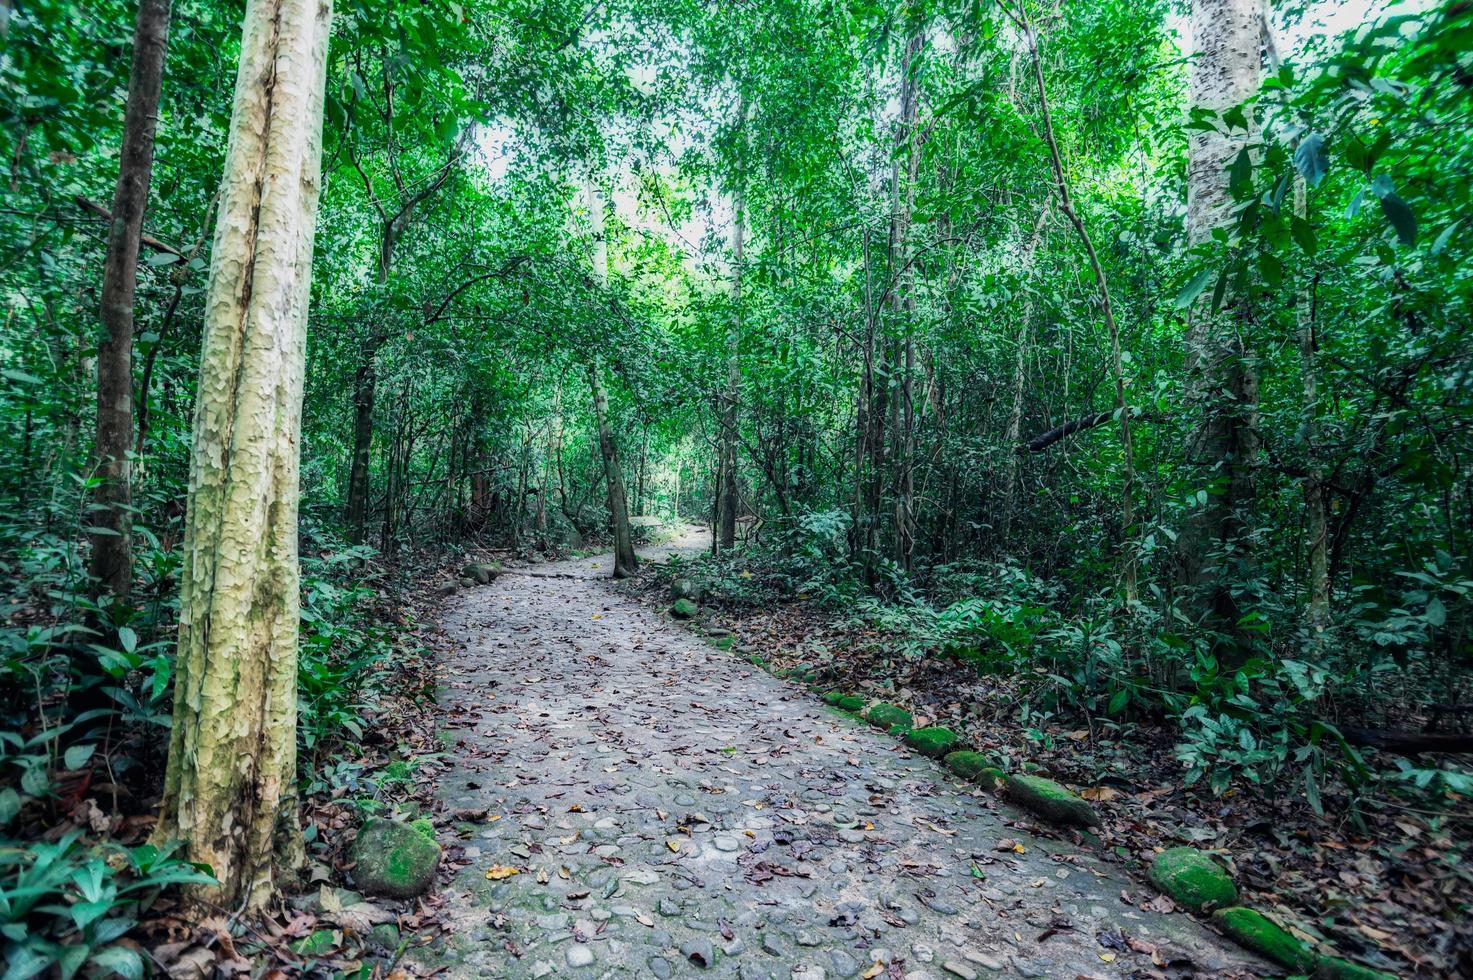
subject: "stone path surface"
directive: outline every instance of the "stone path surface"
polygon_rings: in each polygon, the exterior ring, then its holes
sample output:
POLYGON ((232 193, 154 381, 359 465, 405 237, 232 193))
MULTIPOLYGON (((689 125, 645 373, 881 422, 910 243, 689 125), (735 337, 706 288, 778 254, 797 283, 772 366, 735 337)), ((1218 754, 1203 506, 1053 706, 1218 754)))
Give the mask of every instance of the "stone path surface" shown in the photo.
MULTIPOLYGON (((831 709, 609 588, 606 559, 571 561, 512 572, 456 598, 442 622, 459 649, 442 699, 457 758, 438 789, 449 810, 489 810, 488 817, 464 825, 468 860, 447 893, 455 937, 432 961, 454 977, 580 977, 899 978, 1193 976, 1258 976, 1260 963, 1184 916, 1146 913, 1121 898, 1142 890, 1114 869, 1067 843, 1028 834, 1023 815, 960 782, 890 737, 831 709)), ((687 539, 656 558, 696 545, 687 539)))

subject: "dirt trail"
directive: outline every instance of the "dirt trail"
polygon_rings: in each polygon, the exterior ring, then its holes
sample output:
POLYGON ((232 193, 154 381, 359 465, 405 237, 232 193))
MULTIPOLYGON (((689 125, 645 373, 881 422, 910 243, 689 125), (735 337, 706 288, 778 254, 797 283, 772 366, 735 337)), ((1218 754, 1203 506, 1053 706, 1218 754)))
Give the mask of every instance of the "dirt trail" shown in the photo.
MULTIPOLYGON (((451 732, 461 740, 438 792, 450 809, 487 808, 494 819, 467 827, 470 865, 458 874, 448 896, 457 928, 451 948, 432 955, 456 977, 639 976, 968 978, 981 977, 1254 976, 1258 962, 1184 916, 1143 913, 1120 897, 1141 889, 1083 850, 1028 833, 1023 815, 954 780, 930 760, 723 651, 609 588, 607 557, 562 562, 509 573, 454 600, 443 623, 458 647, 443 700, 451 732), (485 875, 495 865, 522 872, 494 882, 485 875)), ((705 540, 689 535, 646 559, 699 548, 705 540)))

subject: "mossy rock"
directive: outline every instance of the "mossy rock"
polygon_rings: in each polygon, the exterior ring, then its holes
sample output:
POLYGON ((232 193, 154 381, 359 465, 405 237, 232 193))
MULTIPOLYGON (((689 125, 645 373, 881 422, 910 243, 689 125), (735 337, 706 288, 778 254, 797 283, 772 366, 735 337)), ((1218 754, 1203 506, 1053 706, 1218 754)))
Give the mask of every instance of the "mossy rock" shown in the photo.
POLYGON ((401 939, 401 933, 396 923, 389 922, 375 924, 371 930, 371 937, 385 948, 393 950, 399 946, 401 939))
POLYGON ((432 842, 436 840, 435 829, 431 820, 427 818, 422 817, 412 821, 409 825, 432 842))
POLYGON ((952 751, 958 741, 958 736, 948 728, 940 726, 933 726, 913 730, 905 737, 905 744, 916 751, 933 758, 940 758, 952 751))
POLYGON ((326 956, 335 950, 337 946, 337 937, 332 929, 319 929, 291 944, 290 949, 299 955, 310 957, 326 956))
POLYGON ((1014 775, 1007 778, 1008 799, 1054 824, 1067 826, 1090 827, 1099 825, 1098 817, 1091 805, 1055 781, 1034 775, 1014 775))
POLYGON ((884 730, 894 732, 897 728, 908 732, 913 726, 913 717, 909 712, 895 705, 886 703, 873 705, 866 714, 866 718, 871 724, 884 730))
POLYGON ((1271 919, 1256 910, 1244 907, 1231 907, 1216 911, 1212 918, 1214 924, 1226 935, 1245 947, 1286 968, 1306 973, 1316 968, 1316 955, 1301 941, 1271 919))
POLYGON ((493 564, 483 563, 470 563, 463 567, 461 574, 463 578, 471 579, 473 582, 484 585, 493 581, 499 573, 499 568, 493 564))
POLYGON ((690 578, 681 577, 673 580, 671 584, 671 595, 673 599, 686 599, 698 603, 704 596, 704 590, 690 578))
POLYGON ((863 709, 864 703, 864 699, 858 695, 844 695, 834 702, 834 706, 846 712, 853 713, 858 713, 863 709))
POLYGON ((735 642, 734 638, 730 636, 712 637, 709 642, 714 647, 723 651, 730 650, 733 646, 735 642))
POLYGON ((670 606, 669 611, 674 618, 681 619, 690 619, 697 615, 699 608, 696 603, 687 598, 679 598, 670 606))
POLYGON ((1149 878, 1154 886, 1178 904, 1198 913, 1237 904, 1238 892, 1231 878, 1218 862, 1195 848, 1183 846, 1169 849, 1156 856, 1149 870, 1149 878))
POLYGON ((400 898, 416 897, 433 886, 442 850, 433 838, 433 827, 428 835, 415 823, 404 823, 382 818, 370 818, 364 825, 355 842, 352 855, 356 865, 354 876, 356 883, 365 893, 400 898))
POLYGON ((835 690, 824 693, 820 698, 824 703, 833 706, 837 706, 840 700, 846 696, 844 692, 835 690))
POLYGON ((1340 958, 1328 956, 1320 956, 1313 976, 1318 980, 1397 980, 1395 975, 1340 958))
POLYGON ((990 767, 990 761, 986 756, 978 752, 967 750, 950 752, 944 757, 943 762, 952 772, 967 780, 976 780, 979 774, 990 767))

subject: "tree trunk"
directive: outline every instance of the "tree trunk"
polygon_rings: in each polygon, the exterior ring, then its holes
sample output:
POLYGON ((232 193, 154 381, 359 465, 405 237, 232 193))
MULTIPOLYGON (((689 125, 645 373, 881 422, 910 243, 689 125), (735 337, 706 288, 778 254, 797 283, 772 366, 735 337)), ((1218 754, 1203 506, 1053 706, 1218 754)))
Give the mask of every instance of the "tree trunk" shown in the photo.
POLYGON ((170 16, 170 0, 139 0, 121 148, 119 176, 113 201, 101 294, 100 317, 102 331, 97 360, 97 409, 95 447, 99 484, 95 493, 90 570, 95 594, 127 599, 131 584, 131 467, 129 455, 133 442, 132 357, 137 266, 143 222, 150 189, 163 69, 170 16))
MULTIPOLYGON (((1197 487, 1207 490, 1207 501, 1190 514, 1179 540, 1183 580, 1193 618, 1232 629, 1240 614, 1225 574, 1230 563, 1246 559, 1241 512, 1253 504, 1252 462, 1258 448, 1255 427, 1258 381, 1251 350, 1243 339, 1246 325, 1230 295, 1216 314, 1205 301, 1191 312, 1186 339, 1186 403, 1194 425, 1187 456, 1197 472, 1197 487)), ((1261 26, 1258 0, 1192 0, 1192 32, 1196 50, 1190 70, 1190 105, 1221 113, 1257 95, 1261 75, 1261 26)), ((1186 221, 1189 241, 1193 246, 1211 241, 1212 231, 1233 221, 1228 171, 1234 159, 1256 139, 1252 131, 1227 130, 1221 127, 1193 133, 1189 140, 1188 203, 1186 221)))
POLYGON ((1107 280, 1088 231, 1074 205, 1053 128, 1037 41, 1031 25, 1025 19, 1025 33, 1030 49, 1034 76, 1040 101, 1044 138, 1049 152, 1061 209, 1077 233, 1089 261, 1111 344, 1111 368, 1115 390, 1115 407, 1121 431, 1122 460, 1121 515, 1122 520, 1121 539, 1122 583, 1126 602, 1134 603, 1138 599, 1137 548, 1134 538, 1134 454, 1129 410, 1126 401, 1120 333, 1115 319, 1107 280))
POLYGON ((900 569, 909 572, 914 548, 914 414, 912 385, 914 370, 913 314, 915 307, 907 249, 920 156, 917 87, 915 81, 916 64, 924 45, 924 35, 918 31, 909 37, 900 65, 900 117, 896 140, 896 157, 892 172, 892 204, 889 267, 890 307, 902 321, 902 339, 897 340, 890 362, 891 430, 894 447, 894 521, 893 556, 900 569), (900 161, 903 149, 906 163, 902 173, 900 161))
POLYGON ((633 546, 626 491, 617 451, 608 417, 607 397, 602 384, 599 359, 595 357, 589 364, 589 377, 593 394, 600 449, 606 476, 609 505, 613 527, 615 544, 613 577, 621 578, 631 576, 637 568, 637 558, 633 546))
POLYGON ((370 344, 371 350, 367 351, 355 374, 353 399, 354 415, 353 444, 345 515, 350 542, 361 543, 365 540, 368 509, 370 456, 373 433, 373 418, 377 379, 374 357, 376 344, 370 344))
MULTIPOLYGON (((1315 651, 1322 654, 1328 624, 1330 603, 1330 584, 1328 566, 1328 535, 1323 471, 1318 457, 1319 447, 1317 375, 1315 325, 1311 279, 1301 275, 1301 285, 1296 294, 1296 330, 1301 362, 1302 399, 1302 437, 1307 459, 1304 487, 1309 580, 1307 621, 1315 651)), ((1294 180, 1294 214, 1301 220, 1307 220, 1306 180, 1296 172, 1294 180)))
POLYGON ((306 859, 296 811, 296 704, 299 585, 297 518, 306 318, 320 181, 325 66, 331 16, 329 0, 251 0, 247 5, 219 214, 207 295, 183 554, 174 716, 157 840, 183 840, 186 859, 208 864, 221 884, 189 895, 228 909, 262 907, 273 896, 278 876, 306 859))
MULTIPOLYGON (((587 364, 594 404, 600 452, 605 472, 609 508, 613 527, 615 547, 613 578, 632 576, 637 568, 637 558, 633 546, 625 485, 616 444, 608 417, 607 395, 602 383, 600 359, 595 354, 587 364)), ((595 282, 600 289, 606 287, 608 263, 605 231, 604 202, 589 174, 585 184, 593 241, 592 265, 595 282)))
MULTIPOLYGON (((726 388, 722 396, 720 459, 719 522, 719 551, 734 548, 739 486, 737 462, 737 410, 741 377, 739 354, 742 331, 742 296, 743 252, 746 226, 743 161, 738 164, 739 169, 733 203, 734 207, 732 237, 732 312, 728 331, 727 374, 726 388)), ((747 106, 743 96, 739 112, 739 126, 744 137, 747 106)))
MULTIPOLYGON (((1018 509, 1018 455, 1016 448, 1021 440, 1022 422, 1027 374, 1027 358, 1031 342, 1031 329, 1034 312, 1034 293, 1030 290, 1024 299, 1014 357, 1013 375, 1011 387, 1011 403, 1004 441, 1004 490, 1002 498, 1002 512, 999 519, 1000 540, 1006 542, 1010 540, 1013 519, 1018 509)), ((1034 259, 1046 225, 1049 208, 1047 203, 1041 209, 1033 231, 1025 244, 1020 260, 1020 269, 1025 276, 1031 273, 1034 259)))

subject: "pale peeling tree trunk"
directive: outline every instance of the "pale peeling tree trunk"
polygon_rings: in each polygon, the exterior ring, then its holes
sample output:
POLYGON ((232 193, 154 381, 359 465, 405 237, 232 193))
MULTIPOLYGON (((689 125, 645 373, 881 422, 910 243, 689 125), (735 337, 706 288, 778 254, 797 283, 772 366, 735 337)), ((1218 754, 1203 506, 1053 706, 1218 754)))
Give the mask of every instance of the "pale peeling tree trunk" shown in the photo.
MULTIPOLYGON (((610 424, 607 397, 603 384, 600 359, 595 354, 588 363, 588 371, 593 399, 600 452, 605 472, 608 500, 615 545, 613 578, 632 576, 637 568, 637 558, 633 546, 626 491, 617 447, 610 424)), ((595 282, 601 289, 607 285, 608 257, 605 229, 605 205, 591 174, 586 177, 585 187, 593 240, 592 264, 595 282)))
POLYGON ((97 359, 97 409, 95 447, 99 484, 96 491, 90 569, 96 594, 126 599, 131 588, 131 468, 129 451, 133 443, 132 352, 134 337, 134 307, 140 239, 150 189, 162 78, 170 15, 170 0, 139 0, 117 181, 110 222, 100 304, 101 335, 97 359))
MULTIPOLYGON (((1241 512, 1251 507, 1253 494, 1252 463, 1257 452, 1256 415, 1258 380, 1252 352, 1244 340, 1245 324, 1231 295, 1216 314, 1204 300, 1191 312, 1186 341, 1186 403, 1193 427, 1187 454, 1197 473, 1197 487, 1208 490, 1206 502, 1193 508, 1179 541, 1183 576, 1193 618, 1232 628, 1240 614, 1224 574, 1231 558, 1246 559, 1241 512)), ((1195 51, 1190 74, 1190 105, 1220 114, 1257 96, 1261 79, 1261 28, 1259 0, 1192 0, 1192 27, 1195 51)), ((1256 138, 1254 132, 1219 125, 1212 130, 1195 132, 1189 140, 1188 205, 1186 223, 1189 241, 1193 246, 1210 241, 1213 230, 1231 223, 1233 200, 1229 190, 1229 169, 1234 159, 1256 138)))
POLYGON ((210 865, 221 885, 191 895, 225 908, 260 907, 273 895, 278 873, 300 864, 304 856, 296 809, 296 699, 299 592, 297 512, 306 319, 319 188, 324 79, 332 7, 327 0, 249 0, 207 293, 183 554, 174 717, 157 840, 180 839, 188 859, 210 865))

